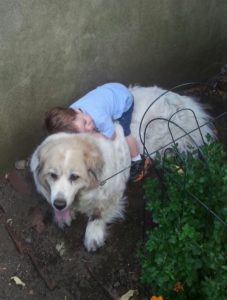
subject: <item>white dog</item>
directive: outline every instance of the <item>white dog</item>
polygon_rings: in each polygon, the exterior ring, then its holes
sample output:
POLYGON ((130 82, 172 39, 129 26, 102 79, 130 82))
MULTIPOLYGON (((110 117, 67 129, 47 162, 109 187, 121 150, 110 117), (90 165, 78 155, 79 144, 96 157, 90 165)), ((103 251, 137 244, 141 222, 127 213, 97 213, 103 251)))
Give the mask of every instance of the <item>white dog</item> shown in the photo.
MULTIPOLYGON (((106 235, 106 225, 118 218, 123 217, 124 207, 124 200, 123 196, 129 176, 129 169, 131 161, 129 151, 120 125, 116 124, 116 139, 112 141, 103 138, 97 138, 89 134, 57 133, 46 138, 33 153, 31 161, 31 169, 37 189, 53 207, 55 219, 59 226, 70 225, 76 211, 88 215, 88 223, 86 229, 84 243, 87 251, 94 251, 105 243, 106 235)), ((174 137, 177 141, 179 151, 186 151, 201 145, 206 138, 207 134, 214 136, 212 129, 205 123, 210 120, 209 116, 198 103, 189 97, 182 96, 169 92, 152 104, 153 101, 165 91, 157 87, 134 87, 130 89, 134 97, 134 109, 131 127, 132 133, 137 139, 141 152, 143 151, 143 146, 139 137, 139 129, 141 129, 142 135, 147 150, 153 157, 158 149, 162 154, 165 148, 169 148, 174 137), (144 117, 144 111, 150 106, 144 117), (143 123, 140 127, 140 122, 143 117, 143 123), (146 129, 145 139, 143 133, 146 129), (198 131, 198 125, 202 127, 198 131), (190 135, 184 135, 190 131, 190 135), (150 125, 146 126, 151 121, 150 125)))

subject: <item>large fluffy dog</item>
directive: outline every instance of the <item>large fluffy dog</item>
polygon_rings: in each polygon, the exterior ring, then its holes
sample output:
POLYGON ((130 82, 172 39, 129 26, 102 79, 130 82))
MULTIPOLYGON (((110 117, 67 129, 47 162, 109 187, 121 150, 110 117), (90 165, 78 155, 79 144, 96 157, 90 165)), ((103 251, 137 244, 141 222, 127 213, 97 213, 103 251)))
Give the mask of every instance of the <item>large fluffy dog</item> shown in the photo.
MULTIPOLYGON (((38 147, 32 155, 31 168, 37 189, 53 207, 55 219, 59 226, 69 225, 76 212, 80 212, 88 215, 88 223, 86 229, 84 243, 88 251, 94 251, 99 247, 103 245, 106 237, 106 225, 118 218, 123 217, 124 205, 123 195, 129 176, 130 156, 121 126, 116 123, 116 130, 117 136, 115 140, 111 141, 104 138, 96 138, 90 134, 81 134, 59 133, 47 137, 38 147), (99 184, 125 168, 125 170, 108 180, 103 185, 99 184)), ((192 131, 200 125, 205 124, 209 119, 208 115, 199 104, 189 97, 181 96, 174 93, 167 93, 152 104, 153 101, 165 91, 157 87, 134 87, 130 89, 134 97, 134 110, 131 127, 133 134, 137 139, 142 153, 143 147, 139 137, 139 127, 143 134, 146 128, 145 145, 148 151, 154 155, 156 150, 163 152, 165 148, 170 146, 172 138, 177 139, 179 151, 189 150, 189 146, 196 147, 202 144, 208 134, 214 136, 212 129, 206 124, 199 129, 192 131), (142 126, 139 125, 144 112, 150 106, 143 120, 142 126), (146 126, 152 119, 151 125, 146 126), (188 131, 192 134, 185 136, 188 131)))

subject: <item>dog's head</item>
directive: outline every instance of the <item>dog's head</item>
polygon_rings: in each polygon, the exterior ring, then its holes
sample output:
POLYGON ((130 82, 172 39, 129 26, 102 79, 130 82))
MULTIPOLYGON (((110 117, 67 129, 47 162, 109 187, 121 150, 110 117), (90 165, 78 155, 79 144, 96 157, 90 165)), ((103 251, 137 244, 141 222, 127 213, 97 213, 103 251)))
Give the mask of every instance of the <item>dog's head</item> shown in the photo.
POLYGON ((104 163, 101 153, 99 149, 88 135, 84 134, 71 134, 62 133, 58 134, 55 134, 47 138, 37 149, 32 156, 31 165, 31 169, 33 173, 37 189, 47 200, 51 204, 55 210, 63 210, 71 206, 74 201, 79 197, 80 193, 86 190, 95 189, 98 185, 98 180, 101 176, 104 163))

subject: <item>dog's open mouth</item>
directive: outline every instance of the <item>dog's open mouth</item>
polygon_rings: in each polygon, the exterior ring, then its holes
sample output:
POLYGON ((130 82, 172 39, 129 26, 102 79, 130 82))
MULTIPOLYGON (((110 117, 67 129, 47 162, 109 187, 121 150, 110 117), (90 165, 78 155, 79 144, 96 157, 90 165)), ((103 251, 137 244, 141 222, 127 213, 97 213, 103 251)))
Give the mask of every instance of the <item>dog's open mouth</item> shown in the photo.
POLYGON ((71 209, 67 208, 63 210, 58 210, 54 209, 55 220, 58 222, 62 222, 68 225, 69 222, 70 224, 71 220, 71 215, 70 210, 71 209))

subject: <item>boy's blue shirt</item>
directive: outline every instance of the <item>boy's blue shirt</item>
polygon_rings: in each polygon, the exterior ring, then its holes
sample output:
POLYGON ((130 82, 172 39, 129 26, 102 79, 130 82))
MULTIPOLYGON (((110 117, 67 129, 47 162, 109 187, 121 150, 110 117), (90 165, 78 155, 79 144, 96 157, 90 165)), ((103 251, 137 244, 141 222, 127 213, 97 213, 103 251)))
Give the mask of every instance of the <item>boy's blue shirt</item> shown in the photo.
POLYGON ((109 138, 113 135, 114 131, 114 126, 113 121, 119 119, 125 111, 126 111, 130 108, 133 102, 133 98, 128 88, 123 85, 119 83, 108 83, 98 87, 87 94, 70 105, 70 108, 79 109, 83 112, 89 115, 93 120, 98 131, 105 136, 109 138))

